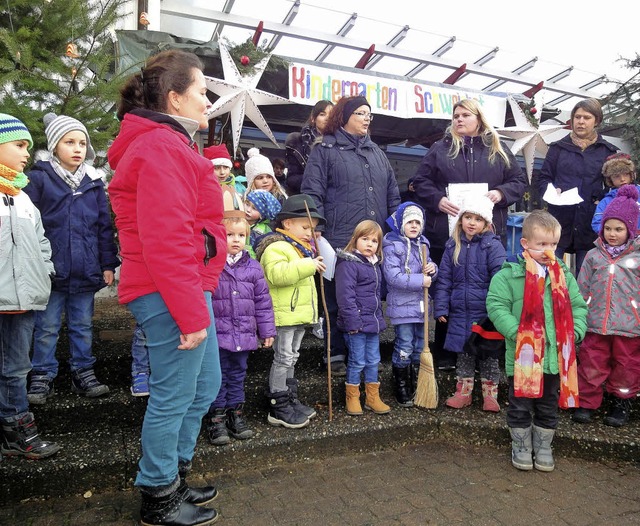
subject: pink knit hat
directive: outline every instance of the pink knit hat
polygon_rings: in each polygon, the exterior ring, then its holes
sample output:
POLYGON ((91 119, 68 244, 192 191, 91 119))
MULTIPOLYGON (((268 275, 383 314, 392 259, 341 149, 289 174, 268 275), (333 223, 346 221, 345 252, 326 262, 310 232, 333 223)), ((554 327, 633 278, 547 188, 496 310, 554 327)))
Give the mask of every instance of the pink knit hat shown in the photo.
POLYGON ((628 184, 619 188, 616 196, 605 209, 603 214, 601 226, 600 235, 602 237, 606 221, 610 219, 616 219, 621 221, 626 225, 630 239, 634 239, 637 235, 638 229, 638 219, 640 212, 638 201, 639 194, 636 185, 628 184))

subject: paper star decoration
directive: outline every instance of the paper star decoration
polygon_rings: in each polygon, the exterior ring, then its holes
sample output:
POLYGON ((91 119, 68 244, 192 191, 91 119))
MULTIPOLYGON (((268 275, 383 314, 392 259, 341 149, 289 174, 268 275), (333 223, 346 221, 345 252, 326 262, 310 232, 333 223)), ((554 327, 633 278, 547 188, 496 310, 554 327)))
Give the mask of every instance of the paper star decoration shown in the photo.
POLYGON ((225 80, 204 76, 208 89, 220 97, 210 109, 208 114, 209 118, 230 112, 233 139, 234 157, 237 150, 244 121, 245 115, 277 146, 279 146, 258 106, 263 105, 290 104, 291 100, 255 88, 256 87, 266 67, 271 55, 269 55, 256 64, 254 73, 246 76, 241 75, 226 46, 220 42, 219 46, 220 54, 225 80))
POLYGON ((538 123, 537 127, 532 124, 527 118, 523 110, 515 99, 510 95, 508 99, 515 121, 515 126, 511 127, 497 129, 498 133, 503 136, 515 140, 510 149, 514 155, 522 151, 525 159, 526 172, 530 183, 531 181, 535 155, 545 157, 548 151, 548 145, 544 137, 566 128, 564 124, 550 125, 539 124, 540 116, 542 112, 544 92, 540 91, 534 97, 534 106, 536 110, 533 115, 538 123))

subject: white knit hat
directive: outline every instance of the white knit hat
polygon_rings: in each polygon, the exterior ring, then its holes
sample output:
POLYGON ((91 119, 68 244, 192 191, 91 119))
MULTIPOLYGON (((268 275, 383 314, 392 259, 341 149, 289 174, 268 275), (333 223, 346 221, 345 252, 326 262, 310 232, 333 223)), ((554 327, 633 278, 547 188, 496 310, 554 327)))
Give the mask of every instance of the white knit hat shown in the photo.
POLYGON ((406 224, 410 221, 415 220, 419 222, 422 228, 424 225, 424 216, 421 209, 418 206, 410 205, 404 209, 402 219, 401 232, 404 236, 404 229, 406 224))
POLYGON ((248 150, 247 154, 249 158, 245 164, 245 175, 247 179, 247 188, 251 188, 252 183, 256 176, 263 174, 268 174, 276 181, 272 164, 270 160, 265 156, 261 155, 258 148, 252 148, 248 150))
POLYGON ((477 194, 479 195, 471 195, 466 197, 459 211, 458 220, 466 211, 480 216, 490 225, 493 221, 493 211, 494 203, 485 195, 477 194))
POLYGON ((86 137, 87 144, 85 160, 90 161, 95 158, 95 152, 92 147, 87 129, 81 122, 74 118, 63 115, 58 116, 53 113, 48 113, 42 118, 45 125, 45 134, 48 142, 47 147, 48 151, 53 154, 57 145, 66 134, 72 131, 80 131, 84 133, 86 137))

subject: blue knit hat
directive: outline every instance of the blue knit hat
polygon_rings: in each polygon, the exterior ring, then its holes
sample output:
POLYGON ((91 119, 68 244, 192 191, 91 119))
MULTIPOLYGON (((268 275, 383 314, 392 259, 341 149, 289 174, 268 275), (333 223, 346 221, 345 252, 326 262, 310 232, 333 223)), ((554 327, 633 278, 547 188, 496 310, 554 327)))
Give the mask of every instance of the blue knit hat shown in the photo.
POLYGON ((273 220, 281 210, 281 205, 277 198, 269 192, 265 190, 255 190, 248 193, 246 199, 253 204, 253 205, 260 214, 262 219, 266 219, 273 220))
POLYGON ((2 144, 14 141, 25 140, 29 142, 29 148, 33 147, 33 141, 30 133, 24 123, 18 119, 8 114, 0 113, 0 144, 2 144))

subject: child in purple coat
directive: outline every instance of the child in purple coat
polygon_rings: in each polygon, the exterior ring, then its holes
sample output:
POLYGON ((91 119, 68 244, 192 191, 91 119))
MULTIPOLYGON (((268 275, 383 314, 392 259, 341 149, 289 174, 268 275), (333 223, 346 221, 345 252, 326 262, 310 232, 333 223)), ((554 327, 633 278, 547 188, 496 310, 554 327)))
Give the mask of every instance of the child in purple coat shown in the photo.
MULTIPOLYGON (((458 409, 471 405, 477 357, 464 350, 464 345, 471 333, 473 323, 480 323, 487 316, 486 299, 491 279, 500 269, 506 258, 506 253, 498 235, 494 234, 492 226, 493 203, 486 195, 469 196, 461 206, 452 236, 446 243, 434 294, 434 317, 448 326, 444 349, 458 353, 456 366, 457 378, 456 392, 446 400, 446 406, 458 409)), ((490 356, 478 359, 482 382, 483 410, 493 412, 500 410, 497 398, 500 373, 498 357, 490 356)))
POLYGON ((271 347, 276 333, 272 301, 261 265, 244 249, 250 229, 243 210, 225 210, 223 222, 227 233, 227 260, 212 299, 216 330, 219 346, 222 381, 218 395, 211 406, 206 420, 209 442, 214 445, 224 445, 230 441, 229 434, 239 440, 249 439, 253 434, 243 417, 243 408, 245 400, 244 386, 249 352, 260 347, 271 347))
POLYGON ((424 344, 424 290, 437 275, 437 266, 431 260, 429 254, 429 241, 422 235, 424 224, 424 210, 417 204, 409 201, 400 205, 396 211, 386 221, 392 231, 385 235, 383 242, 384 261, 382 266, 387 286, 387 314, 395 330, 395 339, 392 361, 396 400, 401 407, 412 407, 416 388, 420 359, 424 344), (427 257, 423 261, 422 246, 426 247, 427 257))
POLYGON ((338 260, 335 276, 338 310, 337 323, 340 330, 344 332, 346 345, 349 349, 346 376, 346 412, 350 415, 363 415, 359 389, 363 372, 366 392, 365 408, 371 410, 377 414, 385 414, 391 410, 379 397, 378 365, 380 361, 379 334, 386 326, 382 311, 381 290, 382 276, 380 266, 381 258, 382 230, 376 222, 367 219, 357 225, 351 238, 344 250, 337 252, 338 260))

